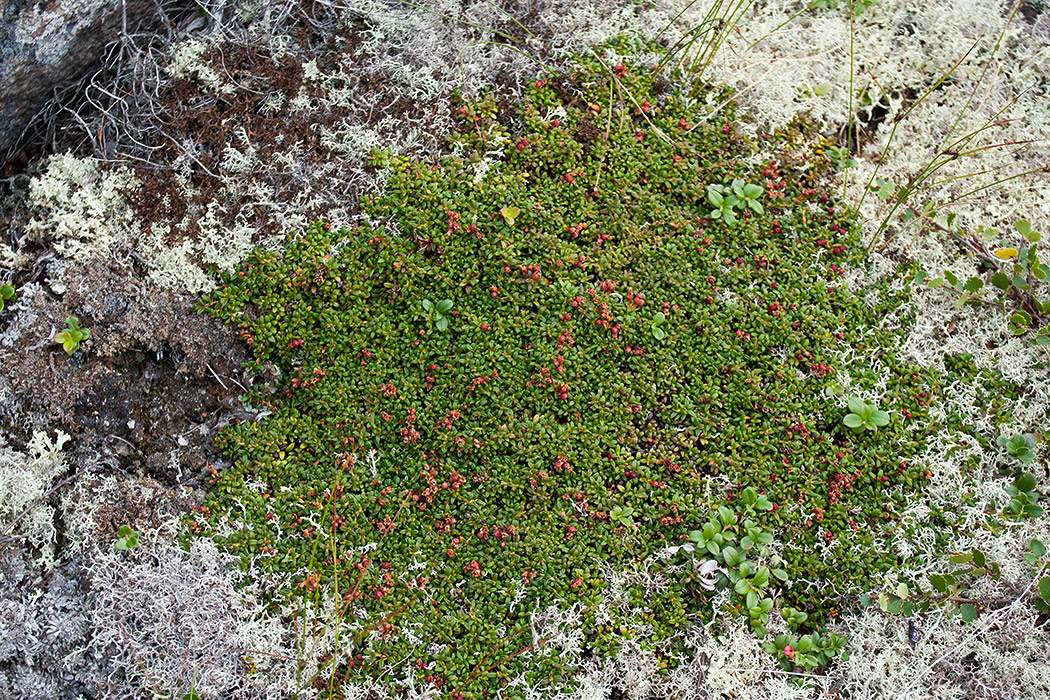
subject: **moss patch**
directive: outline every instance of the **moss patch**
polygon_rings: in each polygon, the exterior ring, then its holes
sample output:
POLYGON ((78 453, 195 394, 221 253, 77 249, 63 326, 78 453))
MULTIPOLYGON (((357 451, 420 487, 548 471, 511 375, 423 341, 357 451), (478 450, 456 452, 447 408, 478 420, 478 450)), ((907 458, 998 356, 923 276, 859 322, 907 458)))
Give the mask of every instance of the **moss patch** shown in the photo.
MULTIPOLYGON (((520 107, 485 98, 459 105, 453 155, 439 162, 392 158, 387 192, 365 206, 372 224, 338 232, 318 223, 281 255, 259 251, 204 304, 208 311, 237 325, 260 361, 273 360, 285 375, 278 392, 250 398, 273 412, 263 420, 228 428, 218 441, 236 465, 218 476, 197 532, 218 537, 228 519, 244 526, 219 540, 283 583, 278 598, 317 598, 327 589, 345 601, 340 614, 362 620, 336 669, 340 679, 373 678, 405 664, 448 697, 521 697, 522 685, 562 685, 585 658, 609 656, 629 637, 657 653, 665 670, 677 663, 683 627, 713 614, 699 554, 677 550, 720 504, 743 514, 740 494, 749 486, 773 502, 757 525, 774 532, 789 580, 769 582, 765 596, 808 612, 810 630, 852 603, 849 595, 897 563, 889 544, 899 513, 927 478, 910 461, 936 426, 927 413, 940 388, 937 377, 896 360, 893 339, 876 330, 880 313, 897 301, 884 288, 860 297, 841 282, 846 267, 863 264, 850 214, 817 185, 830 163, 825 142, 801 124, 776 135, 746 136, 731 101, 711 119, 702 115, 731 96, 712 92, 693 100, 649 74, 584 60, 573 75, 533 84, 520 107), (532 614, 553 604, 579 610, 581 640, 573 653, 556 654, 532 634, 532 614), (848 396, 860 393, 890 415, 890 425, 856 435, 843 424, 848 396), (720 218, 714 218, 709 184, 725 187, 720 218), (648 571, 612 591, 610 578, 642 567, 648 571), (763 188, 760 197, 729 199, 745 183, 763 188), (847 368, 839 360, 847 354, 875 358, 847 368)), ((774 561, 772 552, 752 552, 757 567, 774 561)), ((746 599, 733 597, 731 611, 743 613, 746 599)))

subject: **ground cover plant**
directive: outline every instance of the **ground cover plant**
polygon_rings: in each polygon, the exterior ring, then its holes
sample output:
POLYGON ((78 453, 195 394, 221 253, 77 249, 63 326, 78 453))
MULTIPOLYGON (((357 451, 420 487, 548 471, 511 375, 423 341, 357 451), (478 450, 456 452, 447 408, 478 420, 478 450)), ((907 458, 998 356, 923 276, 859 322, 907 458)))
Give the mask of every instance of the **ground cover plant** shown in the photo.
POLYGON ((218 444, 236 463, 214 477, 212 495, 189 526, 197 535, 214 537, 275 582, 274 603, 337 597, 339 616, 361 620, 327 675, 327 688, 411 668, 443 697, 521 696, 525 687, 570 685, 574 662, 613 654, 626 640, 637 640, 658 656, 663 673, 681 660, 683 627, 711 619, 716 591, 727 590, 729 612, 743 617, 785 668, 808 669, 835 657, 843 641, 823 628, 898 561, 890 544, 901 513, 930 476, 912 461, 942 424, 929 413, 943 380, 895 358, 892 338, 877 329, 879 315, 899 301, 886 285, 861 296, 842 282, 846 268, 864 264, 852 214, 819 184, 835 159, 832 145, 801 122, 775 134, 746 135, 727 91, 689 95, 676 80, 592 55, 568 73, 536 79, 519 108, 492 96, 457 103, 451 156, 437 162, 374 154, 391 172, 384 194, 364 204, 369 221, 351 230, 316 224, 284 252, 257 251, 202 307, 237 326, 259 362, 274 362, 284 377, 276 392, 255 391, 248 399, 271 414, 224 430, 218 444), (531 613, 552 604, 580 612, 586 632, 571 655, 555 653, 531 627, 531 613), (611 592, 611 574, 643 568, 648 576, 611 592), (838 365, 845 352, 874 357, 868 367, 838 365), (797 633, 772 637, 769 618, 782 609, 777 627, 797 633))

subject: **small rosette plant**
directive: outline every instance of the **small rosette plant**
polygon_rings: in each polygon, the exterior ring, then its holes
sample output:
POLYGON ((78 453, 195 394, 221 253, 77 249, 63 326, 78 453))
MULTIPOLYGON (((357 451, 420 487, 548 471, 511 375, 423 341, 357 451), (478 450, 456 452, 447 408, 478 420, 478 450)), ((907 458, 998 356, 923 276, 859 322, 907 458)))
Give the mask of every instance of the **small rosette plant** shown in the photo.
POLYGON ((62 344, 63 348, 68 355, 72 356, 79 348, 81 342, 90 338, 91 334, 90 330, 78 327, 79 321, 75 316, 71 316, 66 319, 67 328, 57 333, 54 337, 55 342, 62 344))
POLYGON ((850 411, 843 420, 844 424, 856 433, 860 433, 865 430, 874 431, 878 428, 888 425, 889 421, 888 413, 872 406, 857 397, 849 398, 848 407, 850 411))

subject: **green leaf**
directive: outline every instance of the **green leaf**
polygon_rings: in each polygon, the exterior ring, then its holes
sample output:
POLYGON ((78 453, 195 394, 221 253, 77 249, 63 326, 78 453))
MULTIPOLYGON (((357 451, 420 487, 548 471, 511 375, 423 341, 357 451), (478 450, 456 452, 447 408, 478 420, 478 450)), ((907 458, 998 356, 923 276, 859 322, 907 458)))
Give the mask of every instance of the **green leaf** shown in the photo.
POLYGON ((453 305, 453 301, 448 299, 437 302, 436 309, 441 313, 447 313, 452 309, 453 305))
POLYGON ((984 286, 984 282, 981 278, 975 277, 971 277, 966 282, 964 286, 964 290, 972 294, 979 292, 984 286))
MULTIPOLYGON (((720 193, 711 187, 709 187, 707 191, 708 197, 709 202, 716 207, 721 207, 723 203, 724 199, 721 193, 720 193)), ((714 213, 711 214, 714 216, 714 213)))
POLYGON ((1038 557, 1042 557, 1046 551, 1046 547, 1040 540, 1036 539, 1031 539, 1029 546, 1031 551, 1038 557))
POLYGON ((430 300, 422 300, 421 304, 423 309, 427 312, 432 312, 434 307, 433 304, 430 300))
POLYGON ((973 550, 973 558, 972 560, 975 566, 982 568, 986 568, 986 559, 984 553, 980 550, 973 550))
POLYGON ((502 207, 499 212, 508 225, 514 225, 515 221, 521 210, 518 207, 510 206, 508 207, 502 207))
POLYGON ((1031 319, 1030 315, 1023 311, 1017 311, 1010 316, 1010 322, 1020 327, 1027 327, 1031 324, 1031 319))
POLYGON ((1038 583, 1038 589, 1040 597, 1046 602, 1050 604, 1050 576, 1043 576, 1038 583))
POLYGON ((942 594, 947 594, 948 590, 948 585, 944 577, 938 574, 931 574, 929 578, 932 586, 942 594))
POLYGON ((1020 492, 1031 492, 1035 487, 1037 483, 1035 475, 1030 473, 1023 473, 1015 480, 1014 485, 1020 492))
POLYGON ((963 620, 967 622, 973 622, 977 617, 977 609, 973 604, 967 603, 960 604, 960 614, 963 620))
POLYGON ((1010 288, 1010 278, 1004 272, 995 272, 991 279, 991 284, 1002 291, 1005 291, 1010 288))
POLYGON ((889 424, 889 416, 887 412, 877 409, 873 411, 870 421, 880 427, 889 424))
POLYGON ((953 287, 957 285, 959 281, 957 276, 949 270, 945 268, 944 273, 944 277, 948 282, 953 287))
POLYGON ((1018 233, 1029 241, 1032 242, 1038 242, 1041 238, 1039 233, 1033 231, 1030 222, 1024 219, 1020 219, 1015 223, 1015 227, 1018 233))
POLYGON ((851 428, 860 428, 863 424, 862 419, 857 415, 853 413, 845 415, 844 421, 845 425, 851 428))
POLYGON ((442 317, 437 319, 435 323, 436 328, 440 331, 445 331, 448 326, 448 318, 442 317))
POLYGON ((956 564, 960 564, 969 563, 972 559, 972 553, 959 553, 961 554, 950 555, 948 558, 949 562, 956 564))

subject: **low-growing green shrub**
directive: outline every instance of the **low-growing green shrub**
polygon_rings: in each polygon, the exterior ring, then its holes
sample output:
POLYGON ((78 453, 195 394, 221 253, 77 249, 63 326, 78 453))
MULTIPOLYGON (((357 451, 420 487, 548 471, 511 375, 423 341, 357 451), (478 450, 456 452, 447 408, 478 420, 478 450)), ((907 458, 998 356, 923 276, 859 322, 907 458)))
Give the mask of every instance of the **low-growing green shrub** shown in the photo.
POLYGON ((843 645, 819 627, 852 601, 848 594, 897 562, 889 542, 898 513, 929 478, 911 460, 937 425, 927 410, 940 388, 936 376, 898 362, 876 319, 895 299, 884 289, 863 300, 842 281, 847 267, 863 264, 851 215, 817 185, 830 160, 812 150, 829 146, 804 125, 753 140, 743 135, 731 103, 712 119, 662 78, 618 64, 610 74, 596 57, 568 76, 534 82, 519 108, 488 98, 458 104, 452 156, 438 162, 378 157, 391 170, 385 194, 366 203, 370 223, 348 231, 317 223, 282 254, 259 250, 204 303, 205 310, 236 325, 260 362, 273 361, 284 375, 275 394, 256 390, 248 400, 269 408, 269 417, 226 428, 217 442, 235 464, 220 474, 193 528, 282 582, 275 599, 318 600, 325 589, 344 601, 338 613, 362 621, 335 669, 339 681, 373 678, 406 664, 444 697, 522 697, 522 684, 561 686, 585 657, 607 657, 632 637, 657 654, 665 669, 675 665, 684 625, 712 618, 712 589, 732 585, 736 609, 764 637, 770 611, 783 606, 801 629, 770 648, 782 663, 804 669, 831 659, 843 645), (879 402, 900 419, 855 435, 829 390, 848 373, 852 390, 884 387, 879 402), (582 651, 550 654, 533 634, 531 614, 552 604, 581 610, 582 651), (657 554, 688 544, 715 554, 716 564, 657 554), (624 604, 609 605, 611 573, 624 574, 624 604), (711 185, 723 184, 721 217, 711 218, 711 185), (710 516, 730 548, 711 552, 710 516), (879 361, 842 366, 845 351, 879 361), (625 574, 645 565, 648 584, 625 574))

